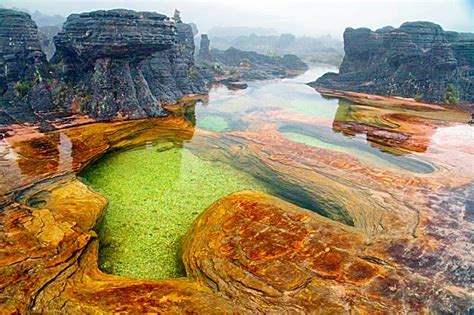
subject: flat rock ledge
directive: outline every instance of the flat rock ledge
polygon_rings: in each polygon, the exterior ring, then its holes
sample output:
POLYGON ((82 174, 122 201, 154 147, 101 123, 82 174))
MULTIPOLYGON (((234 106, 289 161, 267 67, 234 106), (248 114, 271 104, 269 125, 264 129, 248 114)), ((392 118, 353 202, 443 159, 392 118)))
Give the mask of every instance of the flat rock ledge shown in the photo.
MULTIPOLYGON (((9 159, 5 150, 0 171, 0 255, 0 313, 70 313, 77 314, 126 313, 271 314, 390 314, 467 313, 473 306, 471 243, 472 219, 466 211, 459 210, 472 189, 470 168, 453 169, 441 160, 444 170, 417 177, 387 171, 366 173, 366 168, 350 157, 293 143, 280 136, 273 122, 280 117, 278 113, 268 117, 261 130, 220 134, 198 130, 183 118, 173 117, 82 125, 44 134, 16 134, 8 139, 19 160, 9 159), (98 240, 94 228, 102 216, 107 204, 106 199, 78 180, 76 174, 91 162, 112 149, 120 149, 159 140, 179 145, 192 138, 195 143, 194 152, 210 158, 221 153, 215 148, 226 147, 234 160, 250 152, 259 152, 258 159, 242 166, 265 178, 276 173, 288 179, 288 183, 280 182, 280 187, 309 187, 314 196, 311 202, 337 200, 333 208, 348 210, 332 220, 267 194, 248 191, 231 194, 214 203, 195 220, 183 241, 182 256, 187 278, 158 280, 137 280, 103 273, 97 268, 98 240), (59 152, 58 147, 71 147, 70 156, 59 152), (345 176, 350 176, 359 186, 342 185, 350 181, 345 176), (414 205, 406 204, 401 196, 409 196, 414 205), (377 197, 367 193, 377 190, 377 197)), ((370 110, 363 106, 363 122, 395 121, 415 136, 426 136, 436 126, 424 119, 399 119, 375 106, 370 110)), ((433 109, 440 115, 465 120, 465 115, 401 100, 402 104, 387 101, 387 105, 408 109, 412 107, 431 117, 433 109)), ((452 147, 435 146, 433 157, 446 157, 447 152, 461 153, 452 147)), ((337 128, 357 128, 357 124, 342 114, 337 128)), ((375 100, 364 98, 359 102, 370 103, 375 100)), ((355 115, 360 106, 353 106, 355 115)), ((286 113, 285 121, 293 118, 286 113)))

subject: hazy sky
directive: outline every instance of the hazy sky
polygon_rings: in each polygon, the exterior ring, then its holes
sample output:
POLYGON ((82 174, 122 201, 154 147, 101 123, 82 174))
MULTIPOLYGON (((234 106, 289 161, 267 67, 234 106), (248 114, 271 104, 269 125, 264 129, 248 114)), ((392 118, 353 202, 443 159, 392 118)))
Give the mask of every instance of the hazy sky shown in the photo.
POLYGON ((204 1, 114 0, 0 0, 0 4, 7 7, 25 8, 29 10, 38 10, 47 14, 60 14, 66 16, 71 13, 101 9, 120 8, 126 8, 144 11, 155 11, 171 16, 175 8, 179 8, 184 22, 195 22, 201 31, 205 32, 213 26, 256 26, 273 28, 279 32, 290 32, 300 35, 316 35, 329 34, 342 38, 342 33, 346 26, 357 27, 366 26, 374 29, 387 25, 398 26, 405 21, 428 20, 441 24, 445 30, 466 31, 474 32, 474 0, 405 0, 379 1, 375 0, 355 1, 348 0, 304 1, 249 1, 245 0, 227 1, 204 1))

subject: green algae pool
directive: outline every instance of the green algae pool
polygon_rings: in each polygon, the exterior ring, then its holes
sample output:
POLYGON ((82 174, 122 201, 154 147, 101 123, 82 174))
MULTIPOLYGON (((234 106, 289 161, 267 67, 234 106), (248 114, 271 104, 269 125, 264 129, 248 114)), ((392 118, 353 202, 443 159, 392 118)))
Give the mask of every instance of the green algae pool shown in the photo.
POLYGON ((154 279, 185 276, 185 272, 179 254, 181 240, 197 215, 218 199, 230 193, 247 189, 268 192, 270 188, 246 173, 239 171, 228 165, 217 162, 203 161, 186 149, 174 146, 168 143, 109 154, 87 169, 82 176, 88 184, 108 198, 109 204, 104 217, 98 228, 100 240, 99 267, 106 272, 129 277, 154 279))

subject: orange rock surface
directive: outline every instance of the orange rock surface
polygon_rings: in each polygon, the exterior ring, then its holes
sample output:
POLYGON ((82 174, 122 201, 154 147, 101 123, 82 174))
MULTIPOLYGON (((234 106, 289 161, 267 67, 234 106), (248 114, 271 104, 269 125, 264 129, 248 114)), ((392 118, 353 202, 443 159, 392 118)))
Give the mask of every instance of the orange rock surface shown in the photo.
MULTIPOLYGON (((437 138, 437 127, 458 127, 464 112, 447 115, 445 109, 407 105, 404 99, 390 108, 371 104, 354 105, 335 116, 333 128, 343 132, 364 132, 371 143, 406 154, 416 152, 435 165, 434 172, 420 174, 376 166, 345 153, 307 145, 289 140, 281 132, 283 122, 304 123, 309 130, 321 122, 275 111, 259 124, 246 116, 250 126, 247 130, 216 133, 197 129, 185 119, 179 117, 81 125, 47 133, 18 133, 1 141, 0 166, 0 313, 184 313, 310 313, 321 314, 463 313, 474 306, 472 272, 474 263, 472 240, 474 221, 466 202, 473 193, 472 149, 470 143, 444 142, 437 138), (193 137, 187 148, 207 160, 226 161, 280 187, 280 195, 290 194, 293 199, 316 211, 309 211, 275 197, 256 192, 240 192, 223 198, 203 212, 190 229, 183 245, 183 260, 188 276, 184 278, 152 281, 131 279, 105 274, 97 268, 98 242, 94 229, 103 214, 107 200, 76 179, 77 172, 109 150, 126 148, 149 142, 170 141, 181 144, 193 137)), ((457 137, 444 132, 443 137, 457 137)))

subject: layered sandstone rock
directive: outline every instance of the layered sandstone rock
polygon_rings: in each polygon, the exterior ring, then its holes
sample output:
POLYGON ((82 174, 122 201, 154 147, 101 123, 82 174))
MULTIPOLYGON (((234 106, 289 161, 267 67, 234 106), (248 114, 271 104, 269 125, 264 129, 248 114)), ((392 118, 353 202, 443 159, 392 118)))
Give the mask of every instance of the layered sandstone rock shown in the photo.
POLYGON ((206 288, 185 279, 179 279, 160 281, 132 280, 102 273, 97 267, 98 240, 93 228, 105 210, 106 202, 105 198, 92 191, 82 183, 70 177, 66 177, 49 186, 30 191, 34 195, 25 194, 26 202, 36 206, 32 207, 21 203, 12 204, 0 213, 2 250, 0 257, 0 277, 2 285, 0 289, 0 313, 83 313, 150 312, 179 313, 183 312, 196 313, 242 313, 242 309, 223 298, 215 295, 206 288))
POLYGON ((177 43, 172 49, 155 53, 153 56, 142 63, 141 68, 147 81, 151 91, 156 98, 162 102, 173 103, 186 94, 201 94, 207 92, 205 81, 202 77, 200 68, 195 65, 194 58, 195 47, 194 42, 194 33, 190 24, 179 22, 176 23, 177 39, 177 43))
POLYGON ((12 10, 4 9, 0 9, 0 67, 3 69, 0 72, 0 124, 6 124, 17 121, 34 120, 36 112, 47 111, 51 110, 54 106, 52 104, 46 81, 50 76, 48 72, 46 58, 41 49, 38 33, 36 25, 32 20, 29 14, 12 10))
POLYGON ((366 28, 353 29, 348 27, 344 33, 345 55, 338 74, 334 73, 328 73, 309 85, 319 88, 370 93, 375 94, 414 97, 430 102, 454 102, 446 99, 449 85, 458 96, 460 102, 474 103, 474 33, 460 33, 444 31, 439 25, 428 22, 408 22, 403 24, 397 29, 388 27, 373 31, 366 28))
MULTIPOLYGON (((47 133, 17 134, 1 141, 8 146, 0 154, 0 203, 3 208, 0 214, 0 313, 51 313, 151 312, 160 313, 325 313, 467 313, 473 306, 471 238, 473 226, 469 203, 473 191, 470 143, 442 142, 432 137, 433 130, 442 126, 457 127, 468 115, 437 106, 399 100, 361 98, 364 106, 356 105, 337 113, 339 122, 370 126, 372 132, 392 132, 385 139, 388 144, 399 135, 411 135, 431 142, 427 157, 436 163, 436 169, 422 174, 373 165, 341 152, 310 146, 287 139, 282 133, 291 123, 296 128, 306 125, 300 132, 319 128, 318 119, 276 109, 270 112, 252 112, 242 118, 250 125, 248 130, 219 133, 196 129, 185 118, 173 117, 83 125, 47 133), (265 181, 273 183, 277 193, 292 200, 293 204, 262 193, 246 192, 232 194, 213 204, 198 217, 185 238, 182 255, 188 278, 152 281, 129 279, 102 273, 97 267, 97 238, 93 229, 104 210, 106 200, 77 180, 75 174, 107 151, 147 143, 151 141, 173 141, 179 145, 186 141, 188 150, 207 160, 233 163, 265 181), (303 210, 296 203, 315 211, 303 210)), ((411 145, 403 148, 412 152, 411 145)))
POLYGON ((61 57, 66 58, 78 59, 83 62, 87 62, 102 58, 141 58, 146 57, 157 51, 171 48, 176 41, 174 26, 166 20, 166 16, 157 13, 147 12, 138 12, 120 9, 105 11, 97 11, 79 14, 73 14, 68 17, 61 32, 55 38, 55 45, 61 53, 61 57))
POLYGON ((110 119, 118 116, 132 118, 162 116, 164 112, 159 102, 151 92, 140 68, 140 62, 151 56, 156 52, 169 49, 175 45, 177 39, 174 25, 166 20, 166 16, 155 13, 124 10, 112 10, 108 11, 98 11, 69 16, 63 27, 62 31, 54 39, 57 51, 53 61, 60 64, 65 68, 64 76, 68 84, 82 87, 91 98, 82 106, 85 112, 98 119, 110 119))
POLYGON ((88 115, 97 120, 155 117, 166 115, 160 103, 175 103, 182 95, 208 92, 206 82, 194 64, 194 52, 193 31, 190 25, 174 21, 158 13, 123 10, 97 11, 69 16, 62 29, 55 37, 56 27, 45 28, 39 36, 36 26, 28 14, 2 8, 0 28, 0 64, 4 69, 0 75, 0 125, 8 125, 15 123, 30 122, 42 125, 44 130, 53 128, 51 121, 59 117, 69 117, 75 113, 88 115), (55 53, 49 65, 41 48, 50 56, 55 53))

